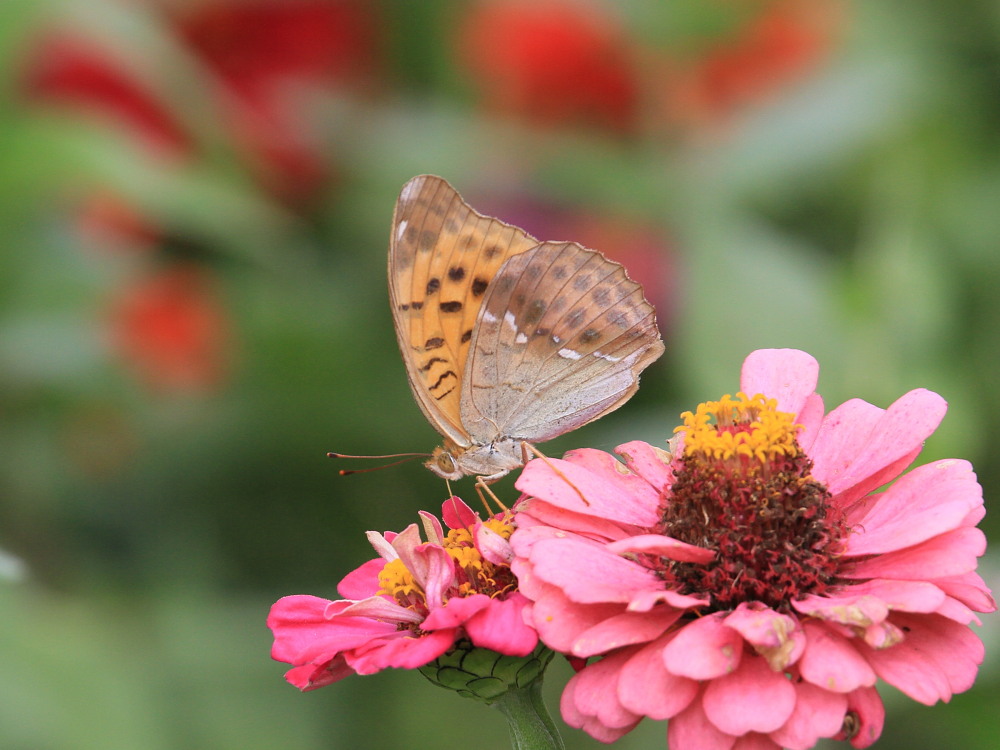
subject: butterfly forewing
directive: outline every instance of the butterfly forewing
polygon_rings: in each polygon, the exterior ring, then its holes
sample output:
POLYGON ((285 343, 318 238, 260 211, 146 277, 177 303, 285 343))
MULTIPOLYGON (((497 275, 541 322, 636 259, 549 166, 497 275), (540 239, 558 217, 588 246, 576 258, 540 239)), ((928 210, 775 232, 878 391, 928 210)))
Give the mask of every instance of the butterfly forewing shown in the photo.
POLYGON ((538 242, 522 230, 475 212, 443 178, 426 175, 413 178, 401 190, 394 213, 388 268, 390 299, 395 327, 411 388, 424 414, 440 433, 460 445, 469 445, 468 429, 463 423, 460 408, 464 370, 480 307, 501 265, 509 258, 533 248, 538 242))
POLYGON ((639 373, 663 352, 653 309, 644 299, 640 285, 629 279, 620 265, 574 243, 542 243, 527 253, 510 258, 501 268, 485 297, 472 340, 461 401, 461 421, 476 442, 487 442, 499 435, 541 442, 586 423, 620 406, 637 390, 639 373))

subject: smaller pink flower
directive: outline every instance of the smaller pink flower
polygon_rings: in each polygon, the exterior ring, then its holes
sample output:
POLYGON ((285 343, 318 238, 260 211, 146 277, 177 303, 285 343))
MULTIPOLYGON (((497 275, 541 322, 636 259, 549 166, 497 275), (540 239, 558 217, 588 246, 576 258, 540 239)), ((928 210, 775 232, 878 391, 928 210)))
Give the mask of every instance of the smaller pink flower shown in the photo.
POLYGON ((380 557, 367 562, 343 578, 337 589, 346 599, 332 601, 308 595, 285 596, 273 605, 267 623, 274 635, 272 658, 293 665, 285 679, 302 690, 311 690, 335 682, 351 674, 372 674, 388 667, 415 669, 429 664, 462 641, 509 656, 527 656, 539 645, 536 632, 524 622, 522 612, 528 601, 519 593, 508 563, 512 556, 508 540, 513 530, 509 511, 484 521, 456 496, 443 503, 442 516, 449 530, 446 534, 439 520, 427 512, 420 513, 427 542, 422 542, 416 523, 398 534, 369 532, 368 537, 380 557))
POLYGON ((972 686, 985 651, 969 625, 997 607, 976 568, 986 540, 976 525, 984 517, 982 491, 968 462, 942 459, 904 472, 945 414, 945 401, 932 392, 915 389, 884 410, 855 398, 826 413, 816 386, 819 365, 806 353, 793 350, 761 350, 746 358, 739 395, 704 404, 686 414, 669 453, 637 441, 619 447, 624 463, 598 450, 576 450, 565 458, 529 461, 516 485, 527 496, 518 504, 513 567, 541 640, 555 650, 588 662, 569 682, 560 701, 564 720, 604 742, 614 741, 646 718, 669 719, 668 744, 672 750, 808 749, 822 738, 845 739, 858 749, 870 746, 880 735, 885 712, 875 686, 880 679, 928 706, 972 686))

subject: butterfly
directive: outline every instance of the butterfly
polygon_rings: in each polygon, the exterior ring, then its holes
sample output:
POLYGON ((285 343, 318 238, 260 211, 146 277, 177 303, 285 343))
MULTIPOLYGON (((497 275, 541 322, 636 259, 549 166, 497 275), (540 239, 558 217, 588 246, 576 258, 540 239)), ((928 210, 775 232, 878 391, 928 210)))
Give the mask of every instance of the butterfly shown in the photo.
POLYGON ((445 179, 424 174, 406 182, 395 205, 388 257, 388 282, 394 325, 412 393, 425 416, 445 440, 424 465, 442 478, 455 479, 471 475, 490 483, 525 463, 524 445, 542 442, 575 429, 621 406, 637 391, 639 374, 664 352, 652 307, 644 298, 641 286, 627 277, 624 267, 574 242, 540 242, 521 229, 475 211, 445 179))

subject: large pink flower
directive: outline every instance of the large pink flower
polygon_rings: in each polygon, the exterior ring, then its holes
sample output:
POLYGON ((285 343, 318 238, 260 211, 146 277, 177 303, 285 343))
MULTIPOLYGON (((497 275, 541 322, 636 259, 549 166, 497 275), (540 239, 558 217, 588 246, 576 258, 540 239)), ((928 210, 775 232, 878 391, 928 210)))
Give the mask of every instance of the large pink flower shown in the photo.
POLYGON ((669 720, 668 746, 680 749, 810 748, 822 737, 846 738, 857 748, 869 746, 880 734, 885 712, 874 684, 880 678, 921 703, 931 704, 972 686, 984 647, 967 625, 996 606, 975 569, 986 540, 976 525, 984 514, 981 488, 968 462, 942 459, 901 475, 945 414, 945 401, 927 390, 912 390, 887 409, 852 399, 827 414, 815 389, 819 366, 811 356, 795 350, 761 350, 750 355, 742 368, 742 392, 687 413, 669 454, 639 441, 620 446, 624 465, 602 451, 579 450, 560 460, 532 460, 516 484, 527 495, 518 507, 518 529, 511 539, 520 589, 533 603, 527 613, 547 646, 589 663, 569 681, 560 703, 565 721, 608 743, 631 730, 644 717, 669 720))
POLYGON ((450 650, 459 641, 468 640, 473 646, 516 657, 529 655, 539 643, 536 632, 524 623, 523 610, 528 601, 519 593, 508 565, 511 555, 508 539, 512 530, 509 512, 483 522, 457 497, 444 502, 442 516, 450 531, 446 534, 436 516, 421 511, 423 529, 429 541, 422 543, 416 523, 399 534, 369 532, 368 537, 380 557, 364 564, 342 579, 337 589, 346 599, 335 601, 304 595, 286 596, 273 605, 267 623, 274 634, 272 658, 294 665, 286 674, 287 681, 304 691, 321 687, 351 674, 371 674, 388 667, 415 668, 427 665, 450 650))

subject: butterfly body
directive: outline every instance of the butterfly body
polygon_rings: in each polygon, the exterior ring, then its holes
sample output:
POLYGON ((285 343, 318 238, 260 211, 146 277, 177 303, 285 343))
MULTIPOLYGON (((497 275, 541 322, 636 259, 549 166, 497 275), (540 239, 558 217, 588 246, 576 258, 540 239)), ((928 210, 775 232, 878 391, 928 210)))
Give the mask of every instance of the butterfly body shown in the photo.
POLYGON ((623 268, 598 252, 570 242, 540 242, 520 229, 475 212, 444 179, 426 175, 411 179, 402 190, 395 210, 389 255, 389 286, 394 322, 411 389, 423 413, 445 439, 425 466, 449 480, 472 474, 491 482, 523 464, 523 443, 542 442, 593 420, 623 404, 637 389, 639 373, 663 353, 654 313, 639 285, 627 277, 623 268))

